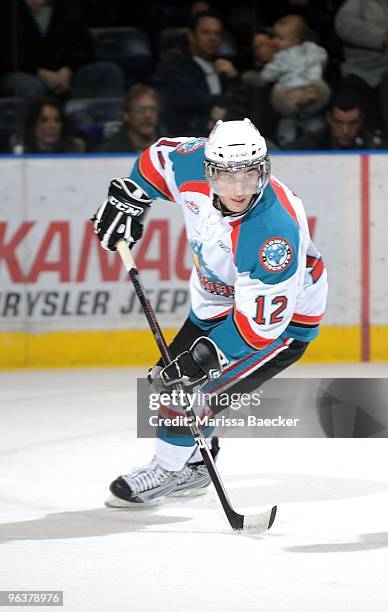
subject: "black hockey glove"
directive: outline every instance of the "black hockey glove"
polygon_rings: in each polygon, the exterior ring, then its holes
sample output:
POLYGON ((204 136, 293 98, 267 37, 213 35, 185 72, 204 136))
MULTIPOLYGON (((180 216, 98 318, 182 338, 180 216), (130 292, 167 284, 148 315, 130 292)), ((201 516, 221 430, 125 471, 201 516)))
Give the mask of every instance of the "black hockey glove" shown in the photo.
POLYGON ((142 222, 146 213, 148 210, 152 201, 143 189, 132 180, 128 178, 114 178, 109 185, 108 198, 99 208, 91 219, 94 223, 94 231, 97 235, 104 249, 114 251, 119 240, 123 239, 131 246, 142 237, 143 230, 143 226, 142 222))
POLYGON ((228 364, 228 360, 211 339, 206 337, 199 337, 192 345, 188 351, 183 352, 175 359, 161 370, 159 374, 164 386, 168 388, 172 385, 179 383, 192 388, 205 382, 219 377, 224 367, 228 364))

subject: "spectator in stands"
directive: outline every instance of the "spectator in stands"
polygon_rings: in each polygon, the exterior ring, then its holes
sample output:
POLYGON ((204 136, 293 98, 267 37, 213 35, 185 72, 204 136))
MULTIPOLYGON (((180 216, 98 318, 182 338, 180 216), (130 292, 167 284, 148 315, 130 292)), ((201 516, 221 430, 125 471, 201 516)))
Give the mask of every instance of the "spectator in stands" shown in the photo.
POLYGON ((252 45, 253 59, 253 67, 242 74, 242 80, 248 86, 249 90, 250 110, 248 115, 266 139, 273 138, 276 132, 276 128, 279 117, 272 107, 270 100, 272 85, 264 81, 261 77, 261 73, 263 69, 273 58, 277 50, 273 36, 273 31, 269 28, 258 28, 253 35, 252 45))
MULTIPOLYGON (((214 106, 211 111, 207 127, 209 132, 213 129, 218 120, 226 121, 243 120, 249 113, 247 107, 235 101, 232 99, 228 99, 224 107, 214 106)), ((279 150, 279 147, 270 139, 266 137, 266 142, 268 150, 279 150)))
POLYGON ((260 75, 263 68, 267 64, 272 60, 277 50, 276 44, 274 40, 272 31, 268 28, 259 28, 253 35, 253 42, 252 46, 253 54, 253 68, 244 72, 242 76, 243 81, 248 85, 252 87, 259 87, 263 86, 263 81, 260 75))
POLYGON ((330 99, 330 88, 322 78, 323 70, 327 60, 327 53, 325 49, 310 41, 305 41, 306 24, 303 18, 297 15, 286 15, 274 23, 274 38, 277 51, 271 60, 266 64, 261 72, 261 78, 268 83, 275 83, 272 92, 272 103, 275 109, 281 116, 289 117, 313 115, 322 109, 330 99))
POLYGON ((211 11, 212 9, 209 3, 204 1, 205 0, 197 0, 193 2, 192 1, 190 8, 192 17, 193 16, 202 13, 211 11))
POLYGON ((333 100, 327 112, 326 116, 329 130, 323 136, 320 144, 320 148, 334 149, 383 149, 387 147, 386 141, 384 142, 381 131, 377 130, 373 132, 368 131, 364 124, 364 116, 361 104, 354 95, 343 93, 345 94, 338 94, 333 100))
POLYGON ((22 135, 12 135, 10 139, 10 151, 14 153, 43 153, 47 154, 58 153, 83 153, 86 149, 86 145, 82 140, 71 135, 68 120, 59 102, 55 98, 47 97, 37 97, 30 105, 27 111, 22 135))
POLYGON ((263 23, 273 23, 282 16, 289 14, 297 14, 302 16, 315 33, 317 31, 321 39, 325 39, 325 35, 331 28, 334 14, 344 0, 277 0, 270 2, 260 2, 258 8, 260 18, 263 23))
POLYGON ((379 125, 380 111, 385 124, 385 128, 388 134, 388 0, 346 0, 336 15, 335 26, 337 33, 344 45, 344 52, 345 60, 341 66, 343 79, 341 87, 346 87, 350 90, 355 91, 362 101, 369 125, 374 128, 379 125))
MULTIPOLYGON (((199 13, 217 10, 212 0, 211 5, 207 2, 203 1, 177 0, 149 0, 149 7, 142 9, 142 13, 147 15, 147 20, 143 26, 154 43, 154 47, 158 48, 161 32, 165 29, 185 28, 189 26, 193 17, 199 13)), ((128 4, 128 0, 122 0, 124 6, 128 4)))
POLYGON ((206 12, 194 15, 189 34, 189 49, 185 50, 177 49, 171 49, 162 56, 157 66, 154 81, 155 85, 162 96, 164 114, 163 119, 168 131, 174 135, 181 135, 189 133, 194 136, 204 136, 208 135, 207 126, 208 116, 213 105, 223 106, 223 100, 225 95, 247 95, 237 70, 231 61, 217 57, 218 51, 222 41, 223 27, 222 21, 215 13, 206 12))
POLYGON ((123 76, 120 68, 111 62, 94 62, 94 52, 92 39, 84 21, 81 4, 73 0, 3 0, 1 8, 0 41, 0 95, 30 98, 48 94, 62 97, 71 94, 78 97, 123 96, 123 76))
POLYGON ((317 135, 309 134, 305 132, 294 145, 293 148, 306 149, 341 150, 362 150, 387 149, 387 144, 383 138, 382 132, 378 130, 371 132, 365 127, 364 116, 360 102, 356 96, 347 91, 343 91, 336 94, 332 100, 326 115, 326 129, 317 135))
POLYGON ((225 100, 225 104, 222 106, 214 105, 211 110, 208 118, 207 129, 209 133, 213 129, 218 120, 226 121, 239 120, 243 120, 249 114, 248 109, 246 105, 241 104, 239 100, 235 100, 231 97, 225 100))
POLYGON ((98 152, 104 152, 108 153, 119 152, 131 152, 142 151, 152 144, 158 138, 159 106, 155 90, 153 88, 139 84, 135 84, 129 90, 124 100, 122 116, 122 124, 117 132, 104 139, 97 149, 98 152))

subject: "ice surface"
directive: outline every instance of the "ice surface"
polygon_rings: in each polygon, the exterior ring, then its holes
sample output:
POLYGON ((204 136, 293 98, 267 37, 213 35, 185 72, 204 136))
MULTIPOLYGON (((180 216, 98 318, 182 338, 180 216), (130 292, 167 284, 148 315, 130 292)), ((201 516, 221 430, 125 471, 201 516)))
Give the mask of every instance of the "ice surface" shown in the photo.
MULTIPOLYGON (((73 612, 144 611, 174 611, 347 612, 386 612, 388 604, 387 570, 388 566, 388 447, 386 439, 273 439, 223 440, 218 466, 236 511, 253 511, 276 502, 280 508, 273 528, 263 536, 236 534, 230 530, 212 490, 205 496, 188 499, 172 499, 148 511, 109 510, 103 506, 109 482, 125 470, 149 461, 153 451, 153 441, 136 439, 135 378, 144 372, 130 368, 0 372, 0 589, 64 590, 64 610, 73 612)), ((294 366, 288 373, 317 377, 332 376, 387 376, 387 364, 338 366, 294 366)))

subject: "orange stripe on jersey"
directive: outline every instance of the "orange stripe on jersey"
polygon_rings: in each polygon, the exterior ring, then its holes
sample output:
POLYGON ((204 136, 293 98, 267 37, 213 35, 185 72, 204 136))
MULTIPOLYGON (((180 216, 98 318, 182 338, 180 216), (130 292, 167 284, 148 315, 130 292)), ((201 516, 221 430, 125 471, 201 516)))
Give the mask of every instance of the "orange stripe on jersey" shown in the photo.
POLYGON ((179 189, 180 192, 199 192, 209 197, 210 193, 210 186, 207 181, 187 181, 180 186, 179 189))
POLYGON ((234 255, 234 259, 236 259, 236 252, 239 235, 240 232, 242 219, 237 219, 239 220, 229 222, 230 226, 233 228, 232 231, 231 235, 232 249, 234 255))
POLYGON ((234 314, 234 321, 239 332, 242 337, 247 344, 256 350, 264 349, 275 340, 273 339, 267 339, 262 337, 254 332, 250 326, 248 318, 242 313, 235 309, 234 314))
POLYGON ((140 155, 138 164, 139 170, 142 176, 161 193, 168 199, 173 202, 174 198, 169 189, 162 175, 156 169, 152 162, 150 153, 150 149, 147 149, 140 155))
POLYGON ((177 146, 182 143, 179 141, 174 141, 166 139, 163 139, 157 142, 158 146, 162 146, 177 147, 177 146))
POLYGON ((230 308, 222 312, 221 313, 207 319, 209 321, 217 319, 225 316, 229 314, 232 308, 230 308))
POLYGON ((165 168, 165 160, 162 152, 160 151, 157 152, 157 153, 160 164, 163 169, 165 168))
POLYGON ((323 260, 320 258, 316 258, 309 256, 307 256, 306 261, 306 265, 308 268, 312 268, 313 269, 309 271, 313 279, 314 283, 318 281, 322 274, 325 268, 323 260))
POLYGON ((299 223, 295 212, 287 196, 285 191, 281 185, 276 181, 272 177, 270 180, 270 184, 274 190, 276 195, 283 206, 289 214, 296 222, 299 226, 299 223))
POLYGON ((306 263, 307 267, 314 267, 316 264, 320 259, 312 256, 308 256, 307 254, 306 259, 306 263))
POLYGON ((313 325, 319 323, 322 318, 324 313, 314 316, 310 315, 306 315, 294 313, 292 317, 291 323, 293 322, 313 325))

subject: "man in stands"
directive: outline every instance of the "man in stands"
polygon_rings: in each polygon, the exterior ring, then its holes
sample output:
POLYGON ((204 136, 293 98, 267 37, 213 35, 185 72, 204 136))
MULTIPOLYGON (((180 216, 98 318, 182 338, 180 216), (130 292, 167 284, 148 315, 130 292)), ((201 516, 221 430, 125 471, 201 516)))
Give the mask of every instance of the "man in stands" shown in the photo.
POLYGON ((97 149, 98 152, 114 153, 124 152, 122 153, 142 151, 152 144, 158 138, 159 107, 156 92, 150 87, 140 84, 135 84, 129 90, 123 104, 122 123, 118 130, 104 139, 97 149))
POLYGON ((210 111, 214 105, 223 106, 223 100, 226 95, 245 95, 245 88, 241 81, 237 70, 231 61, 217 56, 222 41, 223 29, 222 20, 213 12, 204 12, 194 16, 188 37, 189 46, 187 50, 173 48, 167 51, 161 58, 156 70, 154 82, 163 99, 163 120, 169 133, 176 135, 190 134, 194 136, 208 136, 207 123, 210 111))

